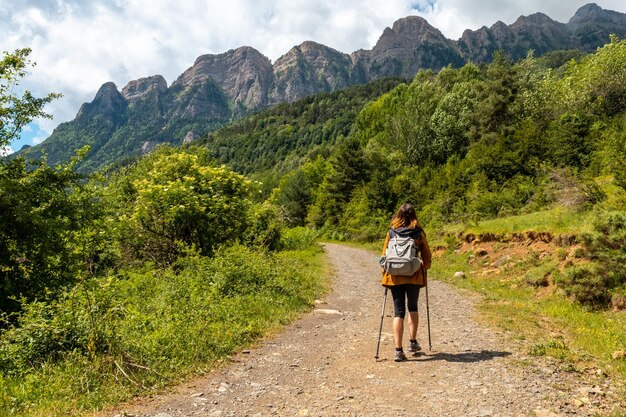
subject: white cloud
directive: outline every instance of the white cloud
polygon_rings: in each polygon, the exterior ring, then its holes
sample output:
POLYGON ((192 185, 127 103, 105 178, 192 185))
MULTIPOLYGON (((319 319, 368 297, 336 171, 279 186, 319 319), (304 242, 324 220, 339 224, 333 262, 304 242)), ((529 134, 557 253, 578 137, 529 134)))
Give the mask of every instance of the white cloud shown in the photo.
POLYGON ((46 131, 32 137, 31 140, 32 145, 36 145, 43 142, 49 135, 50 133, 46 131))
POLYGON ((6 156, 11 154, 15 151, 9 146, 3 146, 1 147, 0 148, 0 157, 6 156))
MULTIPOLYGON (((65 96, 51 103, 47 109, 56 118, 37 122, 44 131, 51 131, 58 123, 73 119, 82 103, 92 100, 98 88, 105 82, 114 81, 120 90, 129 80, 161 73, 170 83, 202 54, 223 52, 244 45, 253 46, 274 61, 292 47, 310 39, 347 53, 363 48, 371 49, 384 29, 400 18, 419 13, 451 39, 458 39, 465 28, 477 29, 483 25, 490 26, 499 19, 510 25, 520 15, 542 12, 559 21, 566 22, 579 7, 591 0, 528 0, 524 2, 512 0, 321 0, 313 2, 309 0, 188 0, 181 2, 166 0, 95 0, 87 2, 80 0, 0 0, 0 50, 8 51, 27 46, 33 49, 32 58, 38 64, 22 84, 39 96, 58 91, 65 96)), ((626 12, 626 3, 622 0, 597 0, 601 7, 626 12)))

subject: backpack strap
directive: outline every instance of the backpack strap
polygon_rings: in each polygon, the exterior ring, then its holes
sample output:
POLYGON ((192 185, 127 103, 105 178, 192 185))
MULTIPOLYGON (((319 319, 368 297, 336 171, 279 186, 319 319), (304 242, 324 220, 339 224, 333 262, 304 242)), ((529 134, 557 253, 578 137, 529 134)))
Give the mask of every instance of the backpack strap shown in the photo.
MULTIPOLYGON (((411 235, 417 235, 415 236, 410 236, 416 239, 417 239, 421 240, 424 233, 422 228, 418 226, 413 229, 418 233, 411 233, 411 235)), ((390 239, 399 236, 399 234, 392 228, 390 228, 388 234, 390 239)))

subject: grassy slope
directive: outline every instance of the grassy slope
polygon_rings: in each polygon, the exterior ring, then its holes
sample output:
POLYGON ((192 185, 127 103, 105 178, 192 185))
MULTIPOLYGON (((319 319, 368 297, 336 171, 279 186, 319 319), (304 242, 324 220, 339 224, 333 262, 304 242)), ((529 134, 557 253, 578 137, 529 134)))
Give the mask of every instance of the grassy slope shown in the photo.
POLYGON ((465 233, 482 234, 486 233, 503 234, 517 233, 530 231, 541 232, 549 232, 553 234, 567 234, 575 232, 577 234, 592 231, 591 221, 593 216, 592 212, 578 212, 558 207, 553 209, 521 215, 507 217, 484 221, 473 225, 464 225, 456 224, 447 226, 443 231, 451 233, 465 233))
POLYGON ((607 375, 614 378, 623 389, 626 382, 626 359, 612 359, 612 353, 626 348, 626 312, 608 311, 591 311, 568 299, 553 283, 566 265, 585 261, 576 257, 576 246, 561 247, 543 242, 480 242, 473 245, 460 241, 455 236, 488 234, 507 235, 531 231, 538 232, 547 232, 555 236, 560 234, 573 235, 591 231, 592 227, 593 212, 577 212, 560 208, 546 211, 492 220, 469 226, 453 225, 447 227, 434 241, 432 246, 438 249, 433 263, 432 276, 462 288, 477 292, 483 296, 480 310, 484 320, 504 330, 513 338, 523 340, 529 356, 547 356, 558 363, 561 369, 598 376, 607 375), (509 260, 498 267, 493 263, 509 255, 509 260), (453 278, 457 270, 466 273, 465 279, 453 278), (476 255, 477 249, 487 249, 488 255, 481 257, 476 255))

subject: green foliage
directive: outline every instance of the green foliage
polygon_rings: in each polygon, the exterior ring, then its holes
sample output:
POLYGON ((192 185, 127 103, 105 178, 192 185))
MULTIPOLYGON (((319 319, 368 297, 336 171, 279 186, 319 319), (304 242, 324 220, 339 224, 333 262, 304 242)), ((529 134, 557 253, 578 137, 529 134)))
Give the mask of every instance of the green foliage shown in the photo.
POLYGON ((276 208, 267 204, 262 205, 257 205, 252 207, 247 226, 241 240, 248 246, 261 249, 265 249, 273 251, 281 249, 281 241, 283 224, 279 220, 279 216, 276 208))
POLYGON ((303 170, 297 169, 285 175, 284 175, 277 187, 274 190, 270 200, 280 208, 280 218, 287 226, 304 226, 308 211, 308 207, 313 201, 313 197, 311 191, 311 187, 303 170))
POLYGON ((400 152, 406 163, 416 165, 435 157, 432 151, 434 133, 430 124, 430 116, 435 110, 437 103, 437 99, 441 94, 437 84, 431 81, 434 76, 430 73, 420 72, 409 86, 400 86, 392 94, 398 95, 392 99, 403 104, 396 107, 392 117, 388 121, 386 128, 388 134, 385 138, 390 147, 400 152))
POLYGON ((588 115, 565 112, 552 122, 548 129, 548 133, 549 152, 552 156, 553 160, 557 165, 562 166, 584 167, 589 165, 591 156, 594 150, 594 144, 590 135, 592 120, 588 115))
POLYGON ((89 234, 90 226, 101 214, 99 203, 82 180, 82 176, 74 171, 75 162, 54 169, 44 163, 36 162, 29 163, 21 158, 0 162, 0 311, 15 311, 19 309, 19 304, 14 297, 28 301, 53 295, 59 288, 74 281, 79 272, 88 270, 88 260, 93 256, 91 244, 84 237, 89 234))
POLYGON ((113 325, 123 313, 122 300, 117 298, 111 286, 111 279, 102 282, 92 281, 83 282, 61 295, 58 299, 46 302, 38 301, 24 304, 24 310, 18 321, 2 334, 0 345, 0 370, 3 374, 22 377, 34 369, 40 369, 46 365, 61 360, 65 354, 70 352, 89 357, 99 354, 115 354, 115 350, 119 348, 119 332, 113 325))
POLYGON ((162 147, 120 174, 109 188, 114 207, 118 208, 117 231, 121 243, 132 259, 150 260, 162 264, 172 263, 186 248, 195 248, 202 254, 210 254, 217 244, 230 240, 238 240, 247 227, 250 185, 243 177, 223 167, 214 167, 203 150, 178 150, 168 147, 162 147))
POLYGON ((565 76, 555 83, 556 103, 564 109, 603 117, 616 115, 626 109, 626 69, 623 64, 626 60, 626 41, 613 36, 610 43, 599 49, 596 53, 588 55, 578 63, 572 62, 568 67, 565 76))
POLYGON ((555 51, 551 51, 543 54, 537 59, 538 64, 545 68, 554 69, 560 69, 566 64, 571 61, 580 61, 584 57, 584 53, 578 50, 559 50, 555 51))
POLYGON ((606 145, 603 151, 602 158, 605 163, 606 171, 614 175, 617 185, 626 190, 626 112, 618 116, 602 131, 603 141, 606 145))
POLYGON ((13 91, 19 84, 20 80, 27 74, 28 68, 35 65, 28 58, 32 49, 24 48, 16 50, 12 53, 4 52, 0 64, 0 149, 10 144, 27 124, 37 117, 52 118, 42 109, 51 101, 61 96, 52 92, 43 98, 35 98, 29 90, 23 92, 21 98, 13 91))
POLYGON ((389 224, 389 218, 388 213, 384 210, 371 210, 368 197, 364 192, 363 187, 355 192, 353 197, 344 208, 340 224, 342 226, 337 229, 344 233, 347 239, 363 241, 372 241, 384 236, 389 224))
POLYGON ((205 369, 235 350, 248 345, 277 326, 288 322, 300 311, 309 307, 322 288, 322 265, 319 258, 320 250, 310 246, 312 240, 300 239, 302 245, 308 242, 306 252, 261 253, 242 246, 224 246, 212 258, 193 256, 182 258, 165 270, 146 267, 142 270, 122 271, 104 278, 82 282, 55 301, 29 304, 19 321, 0 334, 0 415, 43 416, 59 416, 95 410, 104 404, 130 397, 143 389, 152 389, 177 380, 189 373, 205 369))
POLYGON ((313 246, 318 235, 316 231, 310 228, 304 227, 296 227, 294 228, 286 229, 281 236, 281 246, 286 250, 303 250, 313 246))
POLYGON ((570 295, 576 300, 583 304, 599 307, 607 307, 611 301, 613 293, 619 293, 626 285, 626 215, 622 212, 598 213, 594 223, 594 232, 582 235, 581 239, 586 252, 586 257, 591 260, 591 264, 570 268, 558 283, 570 295))
POLYGON ((309 214, 309 222, 317 226, 334 226, 338 223, 346 204, 350 199, 354 190, 367 180, 367 163, 360 143, 355 137, 350 137, 338 144, 330 160, 331 168, 321 184, 312 210, 309 214))

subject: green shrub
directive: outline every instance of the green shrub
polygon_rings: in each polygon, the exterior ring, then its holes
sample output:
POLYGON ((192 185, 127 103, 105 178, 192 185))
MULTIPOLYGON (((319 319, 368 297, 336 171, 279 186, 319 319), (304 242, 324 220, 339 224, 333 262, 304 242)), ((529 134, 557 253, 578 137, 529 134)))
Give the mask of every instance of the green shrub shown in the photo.
POLYGON ((75 172, 73 162, 56 168, 49 167, 44 163, 17 158, 12 160, 0 160, 0 312, 19 311, 19 305, 13 297, 24 297, 28 300, 53 298, 59 288, 74 282, 78 271, 85 268, 85 264, 91 253, 75 240, 78 235, 85 236, 91 223, 101 215, 95 197, 84 183, 84 178, 75 172))
POLYGON ((209 270, 212 282, 220 296, 231 296, 245 294, 252 294, 263 290, 274 277, 278 273, 268 261, 265 255, 259 252, 253 252, 240 245, 229 245, 221 248, 216 255, 217 255, 209 270), (242 252, 246 254, 246 257, 241 256, 242 252))
POLYGON ((281 239, 281 247, 286 250, 304 250, 314 245, 319 234, 314 230, 306 227, 295 227, 297 228, 286 229, 283 231, 281 239))
POLYGON ((134 166, 116 177, 109 188, 109 197, 118 212, 111 213, 116 219, 116 231, 128 261, 148 260, 162 264, 171 264, 186 248, 194 247, 202 254, 209 255, 216 245, 242 235, 250 220, 248 216, 250 184, 244 177, 224 167, 214 167, 205 150, 193 149, 174 149, 161 146, 157 151, 142 159, 134 166))
POLYGON ((261 248, 269 250, 279 250, 281 243, 282 224, 278 221, 278 213, 275 207, 268 205, 257 205, 252 207, 250 214, 248 215, 250 219, 243 235, 242 242, 251 247, 257 248, 261 248))
POLYGON ((22 375, 39 369, 46 364, 53 363, 69 353, 88 356, 105 353, 113 353, 119 345, 119 335, 114 324, 123 310, 121 300, 108 280, 95 280, 79 284, 55 301, 23 303, 23 311, 17 322, 12 324, 0 336, 0 372, 9 375, 22 375))
POLYGON ((444 239, 446 248, 450 251, 453 251, 461 247, 462 242, 461 241, 455 234, 451 233, 447 233, 444 239))
POLYGON ((597 307, 603 307, 607 305, 610 300, 609 287, 607 280, 601 276, 597 268, 593 266, 584 266, 580 267, 573 267, 567 270, 565 274, 556 283, 563 288, 566 294, 582 304, 597 307))
POLYGON ((337 229, 345 234, 345 238, 361 241, 372 241, 379 240, 384 237, 389 223, 390 215, 381 209, 373 209, 363 189, 356 191, 354 197, 346 206, 340 220, 340 223, 337 229))
POLYGON ((598 307, 607 307, 611 301, 613 291, 614 291, 626 284, 626 214, 619 212, 599 212, 594 223, 595 232, 581 235, 581 239, 585 252, 591 263, 584 266, 570 268, 558 284, 563 287, 566 293, 581 303, 598 307))
POLYGON ((547 274, 528 273, 524 275, 523 280, 527 285, 534 287, 545 287, 549 285, 549 279, 547 274))

